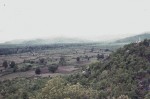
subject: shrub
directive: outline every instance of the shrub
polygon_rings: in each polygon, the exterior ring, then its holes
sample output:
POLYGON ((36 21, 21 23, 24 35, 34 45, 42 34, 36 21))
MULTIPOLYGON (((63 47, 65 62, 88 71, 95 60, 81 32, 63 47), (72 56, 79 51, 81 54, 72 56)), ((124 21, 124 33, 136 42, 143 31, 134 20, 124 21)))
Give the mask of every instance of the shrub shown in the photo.
POLYGON ((80 62, 80 57, 78 57, 76 58, 77 62, 80 62))
POLYGON ((44 58, 38 60, 41 62, 39 63, 44 64, 45 60, 44 58))
POLYGON ((70 99, 98 99, 98 93, 97 91, 90 88, 84 88, 82 85, 78 84, 73 85, 69 84, 66 80, 60 77, 56 77, 48 81, 46 85, 42 90, 43 91, 39 93, 34 99, 67 99, 65 98, 70 99))
POLYGON ((3 62, 3 66, 5 69, 9 66, 8 65, 7 61, 5 61, 3 62))
POLYGON ((66 61, 64 57, 61 57, 59 63, 59 64, 63 66, 66 65, 66 61))
POLYGON ((13 60, 10 64, 10 67, 13 68, 14 68, 16 64, 15 63, 13 60))
POLYGON ((16 65, 13 67, 13 72, 16 72, 18 68, 16 65))
POLYGON ((49 71, 53 73, 56 72, 57 68, 58 70, 58 65, 52 65, 48 67, 49 71))
POLYGON ((30 70, 32 66, 33 65, 26 65, 24 66, 19 70, 23 72, 30 70))
POLYGON ((103 59, 104 58, 104 54, 99 55, 101 54, 97 54, 97 60, 103 59))
POLYGON ((36 68, 35 73, 36 74, 40 74, 41 72, 40 68, 38 68, 40 67, 36 68))

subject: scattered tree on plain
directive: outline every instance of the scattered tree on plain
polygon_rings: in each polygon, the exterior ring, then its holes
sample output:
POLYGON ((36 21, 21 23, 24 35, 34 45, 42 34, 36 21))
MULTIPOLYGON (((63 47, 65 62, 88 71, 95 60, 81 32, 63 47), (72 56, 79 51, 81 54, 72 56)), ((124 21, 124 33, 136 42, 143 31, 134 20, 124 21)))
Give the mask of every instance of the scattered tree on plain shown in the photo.
POLYGON ((64 57, 60 57, 60 59, 59 64, 63 66, 66 65, 66 61, 64 57))
POLYGON ((76 58, 77 62, 80 62, 80 57, 78 57, 76 58))
POLYGON ((36 67, 35 74, 41 74, 41 71, 39 67, 37 69, 36 67))
POLYGON ((56 64, 49 66, 48 68, 50 72, 55 73, 58 68, 58 65, 54 65, 56 64))
POLYGON ((8 66, 8 64, 6 60, 5 60, 2 65, 4 65, 2 66, 6 69, 8 66))
POLYGON ((16 66, 15 62, 13 60, 10 64, 10 67, 13 68, 16 66))

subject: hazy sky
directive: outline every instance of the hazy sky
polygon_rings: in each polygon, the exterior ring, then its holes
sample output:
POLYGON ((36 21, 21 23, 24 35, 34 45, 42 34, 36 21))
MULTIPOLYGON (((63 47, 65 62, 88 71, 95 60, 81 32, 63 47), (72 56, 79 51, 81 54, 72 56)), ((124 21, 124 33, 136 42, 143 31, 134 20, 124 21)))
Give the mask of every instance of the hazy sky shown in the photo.
POLYGON ((65 37, 80 38, 98 40, 102 41, 103 40, 116 39, 121 37, 133 35, 145 32, 150 31, 150 0, 0 0, 0 43, 8 40, 19 39, 43 38, 65 37))

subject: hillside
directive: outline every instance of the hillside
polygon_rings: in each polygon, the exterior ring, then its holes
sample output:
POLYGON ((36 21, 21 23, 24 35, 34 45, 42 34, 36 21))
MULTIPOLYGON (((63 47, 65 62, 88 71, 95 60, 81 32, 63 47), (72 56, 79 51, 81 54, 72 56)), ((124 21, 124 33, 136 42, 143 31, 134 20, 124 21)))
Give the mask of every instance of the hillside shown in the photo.
POLYGON ((145 33, 143 34, 137 35, 129 37, 115 41, 115 43, 131 43, 135 42, 139 40, 139 38, 143 41, 145 39, 150 39, 150 33, 145 33))
MULTIPOLYGON (((86 70, 86 71, 90 72, 85 75, 80 74, 76 75, 73 75, 67 79, 71 82, 74 83, 80 82, 82 85, 86 86, 89 86, 99 91, 100 93, 100 99, 107 99, 108 97, 112 97, 109 99, 112 99, 114 97, 118 97, 121 95, 127 95, 129 98, 134 99, 150 99, 150 44, 150 40, 146 40, 138 44, 134 43, 127 45, 122 48, 119 49, 111 55, 109 59, 104 62, 99 62, 91 64, 86 70)), ((127 98, 119 98, 122 99, 129 99, 127 98)))

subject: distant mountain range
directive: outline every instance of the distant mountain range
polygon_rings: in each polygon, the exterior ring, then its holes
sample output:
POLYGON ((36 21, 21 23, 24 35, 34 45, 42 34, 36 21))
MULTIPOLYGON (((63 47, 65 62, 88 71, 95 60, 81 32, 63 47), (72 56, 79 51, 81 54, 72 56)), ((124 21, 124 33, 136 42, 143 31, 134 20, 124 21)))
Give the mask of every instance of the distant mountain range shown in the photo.
POLYGON ((150 33, 145 33, 143 34, 137 35, 129 37, 128 37, 115 41, 115 43, 130 43, 138 41, 140 39, 142 41, 145 39, 150 39, 150 33))
POLYGON ((57 38, 53 39, 41 39, 27 40, 17 40, 9 41, 2 44, 10 44, 8 45, 13 44, 28 45, 40 45, 49 44, 53 44, 68 43, 85 43, 90 42, 92 41, 78 39, 74 38, 57 38))
MULTIPOLYGON (((40 39, 26 40, 17 40, 9 41, 2 44, 5 45, 17 44, 22 45, 39 45, 50 44, 54 44, 69 43, 92 43, 90 42, 94 43, 93 41, 87 40, 78 39, 74 38, 56 38, 52 39, 40 39)), ((128 37, 114 41, 115 42, 110 42, 113 43, 121 43, 123 44, 135 42, 139 40, 139 37, 141 41, 145 39, 150 39, 150 33, 145 33, 143 34, 137 35, 128 37)), ((94 42, 96 43, 105 43, 103 42, 94 42)), ((104 42, 107 43, 109 42, 104 42)))

